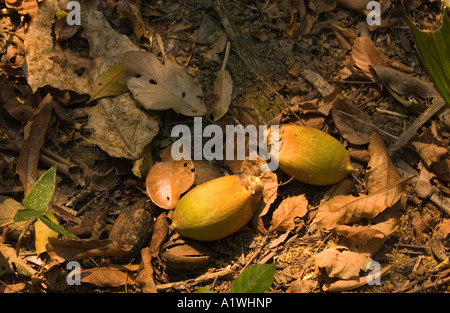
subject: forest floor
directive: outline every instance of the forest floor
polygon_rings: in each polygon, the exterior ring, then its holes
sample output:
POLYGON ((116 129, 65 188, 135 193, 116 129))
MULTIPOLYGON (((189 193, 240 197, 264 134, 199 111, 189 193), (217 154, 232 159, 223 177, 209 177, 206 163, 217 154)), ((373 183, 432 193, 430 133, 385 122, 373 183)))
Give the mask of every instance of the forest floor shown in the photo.
MULTIPOLYGON (((180 238, 169 225, 172 211, 157 205, 147 195, 148 169, 144 166, 149 158, 155 164, 162 161, 161 153, 172 143, 171 130, 177 124, 193 125, 193 117, 178 114, 171 110, 158 111, 157 128, 146 143, 152 144, 135 155, 119 155, 99 138, 92 141, 94 110, 101 98, 88 101, 92 94, 80 92, 78 79, 86 79, 93 61, 102 58, 92 50, 94 44, 86 33, 92 28, 82 24, 76 28, 50 20, 49 48, 44 38, 28 38, 34 20, 39 18, 43 5, 58 1, 22 2, 0 1, 0 67, 0 226, 3 231, 0 241, 0 292, 123 292, 194 293, 198 286, 226 294, 238 275, 255 264, 277 264, 270 292, 357 292, 361 293, 450 292, 450 157, 448 153, 450 122, 448 110, 444 108, 428 117, 410 140, 394 149, 396 142, 433 102, 438 96, 420 59, 404 14, 405 9, 418 26, 437 30, 443 17, 443 7, 440 1, 404 1, 381 1, 381 25, 367 25, 366 1, 297 0, 245 1, 145 1, 137 9, 133 0, 94 1, 114 32, 126 35, 135 46, 160 56, 164 53, 198 79, 206 95, 204 101, 215 103, 214 84, 225 57, 227 42, 232 42, 226 67, 232 78, 232 100, 227 113, 215 123, 224 128, 228 125, 256 125, 297 123, 320 129, 338 139, 349 152, 355 171, 341 182, 330 186, 315 186, 298 182, 279 170, 269 175, 258 173, 276 192, 266 196, 266 209, 238 232, 219 240, 202 242, 180 238), (48 208, 58 223, 82 239, 82 243, 40 231, 37 224, 24 230, 20 239, 11 220, 11 207, 22 202, 32 182, 55 163, 58 167, 55 192, 48 208), (328 227, 315 220, 340 194, 343 208, 349 208, 350 199, 357 199, 361 212, 347 211, 353 218, 328 227), (55 62, 76 75, 47 77, 45 64, 35 65, 32 58, 55 62), (67 276, 73 268, 67 265, 75 259, 82 268, 81 285, 68 285, 67 276), (372 180, 376 167, 378 175, 395 182, 395 187, 372 180), (368 274, 382 273, 378 280, 370 280, 368 274), (36 45, 29 49, 28 40, 36 45)), ((194 162, 196 180, 246 171, 240 162, 194 162)), ((189 173, 175 178, 181 180, 194 177, 189 173)), ((168 179, 168 171, 153 179, 168 179)))

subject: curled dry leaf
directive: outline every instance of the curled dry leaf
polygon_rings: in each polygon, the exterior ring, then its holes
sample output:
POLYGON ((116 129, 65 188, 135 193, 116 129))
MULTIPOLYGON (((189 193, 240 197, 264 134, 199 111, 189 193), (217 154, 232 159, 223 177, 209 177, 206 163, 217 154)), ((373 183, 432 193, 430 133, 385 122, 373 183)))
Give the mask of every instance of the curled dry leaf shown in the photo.
POLYGON ((359 274, 361 270, 366 270, 367 265, 371 260, 370 255, 351 251, 344 247, 328 248, 315 256, 315 261, 316 267, 324 269, 329 277, 347 280, 359 278, 359 274))
MULTIPOLYGON (((333 105, 338 93, 336 89, 335 91, 328 95, 323 96, 307 101, 302 101, 300 97, 296 97, 292 98, 291 103, 292 105, 284 110, 270 121, 267 123, 270 125, 284 124, 290 122, 298 121, 299 117, 305 125, 308 124, 309 120, 312 119, 322 118, 324 116, 328 116, 333 106, 333 105)), ((307 125, 312 127, 315 125, 307 125)))
MULTIPOLYGON (((374 278, 373 274, 362 277, 354 279, 346 280, 338 280, 330 284, 325 284, 323 287, 324 291, 331 292, 341 292, 350 290, 355 289, 362 286, 366 284, 374 278)), ((392 267, 392 265, 390 265, 383 268, 380 272, 380 277, 384 276, 392 267)))
POLYGON ((424 166, 422 162, 419 162, 419 164, 418 168, 420 169, 420 173, 417 179, 416 184, 414 190, 419 198, 421 198, 425 199, 432 195, 434 191, 433 192, 433 187, 431 183, 431 181, 435 176, 433 173, 429 172, 427 168, 424 166))
POLYGON ((383 233, 379 230, 359 225, 354 226, 342 225, 337 225, 334 229, 338 234, 361 245, 365 245, 373 239, 374 237, 383 238, 385 237, 383 233))
POLYGON ((193 184, 195 180, 195 172, 193 162, 189 160, 182 160, 178 161, 170 160, 168 161, 155 163, 151 169, 146 179, 146 185, 147 193, 153 202, 160 207, 169 210, 175 208, 182 194, 188 190, 193 184))
POLYGON ((329 200, 322 200, 315 219, 326 228, 331 229, 340 224, 344 224, 356 222, 363 218, 372 219, 387 208, 393 206, 400 199, 403 194, 403 189, 410 180, 410 178, 401 179, 391 161, 381 138, 375 131, 370 138, 369 151, 370 155, 369 168, 367 175, 367 194, 363 194, 358 196, 348 195, 339 195, 334 197, 329 200))
POLYGON ((404 194, 401 199, 393 206, 385 210, 380 214, 374 218, 370 226, 358 226, 358 225, 345 229, 346 225, 340 225, 335 228, 336 231, 347 237, 339 242, 339 244, 347 247, 352 251, 363 253, 367 253, 372 256, 376 254, 383 245, 386 240, 396 231, 397 231, 400 225, 400 218, 402 214, 402 211, 406 205, 406 197, 404 194), (339 232, 343 230, 345 233, 339 232))
POLYGON ((162 64, 156 55, 152 53, 139 51, 133 51, 125 54, 123 60, 127 85, 133 96, 145 109, 154 110, 163 110, 172 109, 178 113, 189 116, 200 116, 206 114, 206 107, 203 101, 203 91, 199 82, 188 74, 184 68, 168 59, 164 59, 164 64, 162 64))
POLYGON ((62 261, 69 260, 82 260, 89 257, 106 256, 117 256, 128 253, 131 250, 132 246, 126 245, 120 245, 116 242, 112 240, 70 240, 53 238, 49 238, 49 244, 47 244, 47 251, 52 258, 62 261))
POLYGON ((164 242, 169 231, 169 226, 166 212, 162 212, 156 219, 154 226, 154 230, 152 236, 150 244, 150 252, 152 256, 153 257, 157 257, 159 255, 162 245, 164 242))
POLYGON ((443 157, 447 154, 447 149, 443 140, 438 132, 436 123, 432 122, 431 126, 416 138, 412 140, 411 144, 415 147, 418 153, 425 165, 429 167, 440 162, 443 157))
POLYGON ((401 180, 394 185, 381 190, 374 194, 370 195, 352 196, 354 195, 342 196, 338 196, 334 197, 328 201, 322 201, 315 219, 326 229, 333 229, 337 225, 357 222, 363 218, 372 219, 387 208, 395 204, 401 197, 404 188, 410 179, 406 178, 401 180))
POLYGON ((156 284, 154 278, 154 271, 153 266, 151 262, 152 260, 151 249, 148 247, 146 247, 141 250, 141 263, 135 280, 137 285, 141 287, 144 293, 157 293, 156 284))
POLYGON ((262 216, 266 215, 272 203, 275 201, 278 194, 278 180, 277 176, 274 172, 270 171, 261 171, 261 166, 267 162, 263 160, 258 156, 257 160, 250 160, 248 156, 241 164, 240 173, 246 174, 258 177, 262 181, 263 185, 262 198, 263 202, 253 216, 252 221, 253 227, 261 233, 263 234, 267 234, 267 231, 264 226, 262 220, 262 216))
POLYGON ((370 155, 370 159, 368 163, 369 168, 366 175, 367 187, 367 194, 373 194, 396 184, 401 179, 389 156, 381 136, 375 132, 370 136, 370 143, 368 149, 370 155))
POLYGON ((205 246, 200 243, 196 241, 182 239, 178 239, 167 243, 164 247, 164 251, 162 254, 162 258, 165 262, 168 267, 172 269, 182 271, 186 271, 197 270, 207 265, 210 259, 209 256, 209 252, 205 246))
POLYGON ((294 218, 299 217, 304 217, 307 211, 308 202, 304 194, 298 196, 290 197, 283 200, 276 210, 273 213, 271 225, 268 231, 270 232, 275 231, 287 231, 291 230, 295 227, 294 218))

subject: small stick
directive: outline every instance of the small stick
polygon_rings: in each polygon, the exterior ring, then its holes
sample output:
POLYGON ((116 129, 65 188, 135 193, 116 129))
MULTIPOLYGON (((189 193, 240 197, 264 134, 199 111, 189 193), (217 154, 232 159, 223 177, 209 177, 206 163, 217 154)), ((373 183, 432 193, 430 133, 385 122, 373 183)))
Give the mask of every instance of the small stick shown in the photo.
POLYGON ((390 154, 397 151, 410 141, 416 134, 418 129, 425 123, 435 114, 441 110, 446 104, 442 98, 438 98, 432 102, 434 103, 424 111, 406 130, 398 139, 388 150, 390 154))
POLYGON ((221 69, 222 71, 225 70, 229 57, 230 53, 231 46, 231 42, 229 40, 226 45, 225 53, 224 58, 221 69))
POLYGON ((192 286, 201 283, 205 283, 211 280, 213 280, 219 277, 223 277, 229 275, 233 273, 233 270, 230 268, 224 268, 224 269, 217 271, 219 272, 211 273, 206 273, 196 278, 192 279, 187 279, 189 280, 163 284, 158 284, 157 283, 156 288, 158 292, 173 289, 185 289, 186 286, 192 286))

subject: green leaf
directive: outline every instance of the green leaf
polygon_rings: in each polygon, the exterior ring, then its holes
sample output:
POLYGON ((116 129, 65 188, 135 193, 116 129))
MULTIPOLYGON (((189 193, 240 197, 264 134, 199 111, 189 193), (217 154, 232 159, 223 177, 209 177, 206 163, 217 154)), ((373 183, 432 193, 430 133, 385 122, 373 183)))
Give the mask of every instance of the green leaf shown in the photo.
POLYGON ((55 223, 52 221, 46 216, 40 216, 39 219, 48 227, 52 230, 64 236, 74 239, 79 239, 78 237, 63 227, 56 223, 55 223))
POLYGON ((215 292, 207 288, 203 287, 197 287, 197 292, 200 293, 215 293, 215 292))
POLYGON ((408 16, 407 19, 407 23, 408 23, 421 59, 427 72, 434 84, 436 89, 442 97, 449 107, 450 105, 450 25, 450 20, 446 13, 444 13, 442 27, 437 31, 433 32, 429 31, 422 31, 417 28, 408 16))
POLYGON ((23 205, 25 210, 44 211, 50 202, 52 198, 55 188, 56 171, 57 169, 56 165, 54 165, 37 180, 23 200, 23 205))
POLYGON ((23 210, 21 210, 17 211, 13 219, 15 223, 16 222, 19 222, 26 221, 31 219, 40 217, 49 213, 48 211, 39 211, 27 209, 23 210))
POLYGON ((239 275, 231 286, 230 293, 262 293, 266 291, 272 284, 276 266, 276 264, 257 264, 247 269, 239 275))

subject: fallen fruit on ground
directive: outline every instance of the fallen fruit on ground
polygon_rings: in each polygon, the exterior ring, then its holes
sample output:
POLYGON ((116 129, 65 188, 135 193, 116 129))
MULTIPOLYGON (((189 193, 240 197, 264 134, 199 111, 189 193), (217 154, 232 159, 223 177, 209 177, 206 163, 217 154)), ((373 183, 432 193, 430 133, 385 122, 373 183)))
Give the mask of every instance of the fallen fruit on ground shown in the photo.
POLYGON ((280 127, 280 136, 281 140, 280 144, 278 161, 280 169, 287 174, 304 183, 321 186, 334 184, 344 179, 351 172, 352 168, 348 152, 340 142, 330 135, 318 129, 292 124, 288 124, 280 127))
POLYGON ((219 239, 227 236, 239 230, 249 222, 261 199, 262 189, 262 183, 259 178, 248 175, 229 175, 211 180, 196 187, 183 196, 175 208, 172 219, 172 225, 175 231, 181 235, 189 238, 204 241, 210 241, 219 239))

